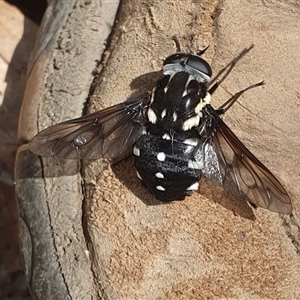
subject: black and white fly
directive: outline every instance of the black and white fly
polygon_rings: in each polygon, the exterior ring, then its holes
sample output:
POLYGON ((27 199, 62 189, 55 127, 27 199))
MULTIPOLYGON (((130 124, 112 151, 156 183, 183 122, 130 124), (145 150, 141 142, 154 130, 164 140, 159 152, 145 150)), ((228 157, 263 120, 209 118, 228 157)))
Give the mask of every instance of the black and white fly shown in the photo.
POLYGON ((158 200, 163 201, 181 200, 198 188, 200 177, 205 176, 210 180, 222 186, 233 194, 255 205, 280 213, 291 213, 292 209, 291 201, 285 189, 270 171, 247 149, 227 126, 220 117, 245 91, 263 84, 263 82, 253 85, 239 92, 232 97, 216 111, 211 105, 211 95, 217 87, 218 83, 209 88, 209 84, 212 73, 211 67, 201 56, 189 53, 178 52, 167 57, 163 64, 163 74, 152 91, 135 98, 94 113, 49 127, 35 136, 30 143, 29 149, 36 154, 43 156, 48 156, 71 159, 85 159, 112 158, 134 145, 133 150, 138 177, 144 181, 148 188, 158 200))

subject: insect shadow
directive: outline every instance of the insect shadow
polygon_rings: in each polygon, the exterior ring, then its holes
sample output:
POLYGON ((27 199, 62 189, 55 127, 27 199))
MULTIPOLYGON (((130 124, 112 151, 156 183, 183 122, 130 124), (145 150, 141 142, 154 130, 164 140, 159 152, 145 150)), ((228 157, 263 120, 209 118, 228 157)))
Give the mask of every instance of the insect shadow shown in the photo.
POLYGON ((132 93, 130 98, 136 97, 147 91, 151 91, 155 86, 158 80, 163 74, 162 70, 158 70, 160 71, 155 71, 146 73, 139 76, 132 80, 130 84, 130 88, 135 91, 132 93))
POLYGON ((77 160, 62 159, 50 157, 41 157, 29 151, 27 145, 22 145, 18 151, 17 159, 15 169, 15 179, 52 178, 64 176, 72 176, 80 172, 81 165, 81 161, 77 160))

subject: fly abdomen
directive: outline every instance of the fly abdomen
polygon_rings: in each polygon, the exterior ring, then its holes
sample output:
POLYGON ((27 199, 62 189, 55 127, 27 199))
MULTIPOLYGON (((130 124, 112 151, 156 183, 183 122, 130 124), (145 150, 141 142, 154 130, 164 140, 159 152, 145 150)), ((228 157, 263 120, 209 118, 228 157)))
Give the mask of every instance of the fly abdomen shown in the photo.
POLYGON ((201 167, 194 159, 194 152, 198 142, 198 138, 192 138, 182 141, 174 139, 175 138, 167 139, 159 136, 148 134, 144 134, 139 138, 134 147, 135 161, 135 165, 139 176, 144 182, 148 188, 158 200, 163 201, 183 200, 185 196, 190 195, 193 191, 198 189, 199 181, 202 173, 201 171, 201 167))

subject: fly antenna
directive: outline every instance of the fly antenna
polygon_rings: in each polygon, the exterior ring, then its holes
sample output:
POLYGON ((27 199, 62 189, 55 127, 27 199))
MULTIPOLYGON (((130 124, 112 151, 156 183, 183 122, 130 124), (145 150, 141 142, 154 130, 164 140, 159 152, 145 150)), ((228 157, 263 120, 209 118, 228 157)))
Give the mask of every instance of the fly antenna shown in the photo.
POLYGON ((209 45, 203 49, 198 51, 196 54, 200 56, 202 56, 206 51, 209 47, 209 45))
POLYGON ((175 43, 176 47, 176 51, 179 52, 181 52, 181 48, 179 40, 175 34, 172 38, 175 43))

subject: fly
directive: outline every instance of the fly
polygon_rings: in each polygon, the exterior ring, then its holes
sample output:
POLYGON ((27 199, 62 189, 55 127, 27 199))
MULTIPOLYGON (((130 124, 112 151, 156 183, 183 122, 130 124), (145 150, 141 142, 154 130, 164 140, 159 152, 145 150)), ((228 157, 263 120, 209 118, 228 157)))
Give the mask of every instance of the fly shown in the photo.
POLYGON ((179 52, 171 55, 163 61, 163 74, 152 91, 137 97, 88 115, 52 126, 38 133, 30 142, 29 149, 37 155, 71 159, 88 159, 111 158, 116 156, 133 146, 133 151, 138 177, 143 180, 153 195, 160 201, 182 200, 198 188, 202 175, 221 186, 236 196, 255 205, 280 213, 292 213, 291 201, 285 189, 275 177, 242 143, 223 121, 221 117, 237 100, 245 91, 264 84, 263 82, 252 85, 234 95, 219 108, 215 110, 211 105, 211 96, 230 71, 234 63, 220 81, 209 87, 212 71, 210 65, 201 56, 205 50, 197 54, 180 52, 179 45, 175 39, 179 52))

